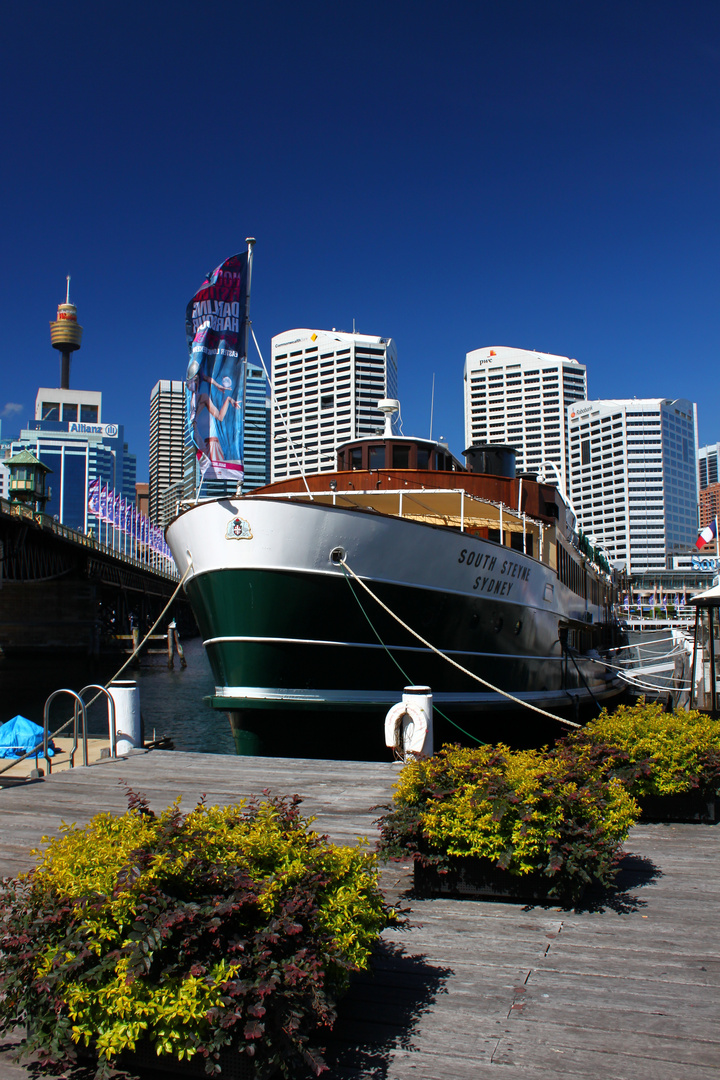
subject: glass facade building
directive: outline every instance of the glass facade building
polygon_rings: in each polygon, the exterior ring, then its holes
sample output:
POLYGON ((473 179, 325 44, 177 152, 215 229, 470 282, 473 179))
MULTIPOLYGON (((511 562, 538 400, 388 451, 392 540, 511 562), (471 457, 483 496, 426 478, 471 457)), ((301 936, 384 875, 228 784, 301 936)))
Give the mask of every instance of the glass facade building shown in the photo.
POLYGON ((709 486, 720 482, 720 477, 718 465, 718 461, 720 453, 720 443, 716 443, 701 447, 698 451, 699 485, 701 491, 709 486))
POLYGON ((665 568, 667 556, 693 547, 697 536, 697 405, 684 399, 632 399, 628 400, 578 401, 568 408, 570 470, 568 490, 582 530, 604 548, 611 560, 624 563, 629 573, 665 568))
POLYGON ((11 444, 13 454, 27 447, 52 471, 47 478, 48 500, 45 511, 66 526, 99 535, 97 519, 87 511, 88 484, 97 478, 128 501, 135 502, 136 458, 128 450, 122 425, 103 423, 101 392, 40 388, 36 400, 35 417, 11 444))

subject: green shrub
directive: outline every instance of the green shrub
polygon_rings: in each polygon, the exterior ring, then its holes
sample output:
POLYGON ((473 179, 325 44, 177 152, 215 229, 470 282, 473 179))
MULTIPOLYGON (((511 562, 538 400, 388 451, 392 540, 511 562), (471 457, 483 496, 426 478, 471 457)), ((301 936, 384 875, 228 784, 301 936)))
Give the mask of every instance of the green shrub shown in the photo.
POLYGON ((720 786, 720 723, 696 711, 666 713, 660 704, 640 702, 633 706, 620 706, 610 713, 605 710, 581 730, 567 737, 564 742, 580 755, 585 747, 605 747, 609 759, 620 768, 631 765, 631 791, 637 797, 677 794, 697 789, 707 792, 717 791, 720 786))
POLYGON ((62 1066, 74 1061, 78 1043, 97 1054, 102 1077, 120 1052, 148 1037, 157 1052, 181 1059, 203 1055, 208 1073, 218 1072, 219 1050, 231 1045, 255 1060, 259 1075, 273 1067, 286 1073, 299 1061, 319 1074, 324 1068, 320 1051, 310 1042, 315 1028, 333 1026, 337 996, 346 988, 350 971, 367 967, 376 937, 397 916, 384 903, 377 884, 375 856, 359 848, 338 847, 312 832, 298 811, 299 798, 267 798, 221 809, 200 804, 184 816, 178 802, 156 817, 143 797, 129 792, 130 808, 122 817, 102 812, 83 828, 72 826, 50 842, 36 869, 19 879, 3 882, 0 946, 0 1031, 32 1020, 26 1049, 62 1066))
POLYGON ((410 856, 421 865, 447 870, 456 857, 473 856, 515 875, 540 874, 548 879, 548 896, 576 900, 586 884, 595 880, 607 885, 613 878, 619 849, 640 811, 619 778, 610 776, 588 748, 581 760, 566 746, 550 752, 533 750, 513 751, 501 744, 477 748, 445 747, 428 760, 412 762, 401 771, 393 807, 381 820, 380 850, 389 859, 410 856))

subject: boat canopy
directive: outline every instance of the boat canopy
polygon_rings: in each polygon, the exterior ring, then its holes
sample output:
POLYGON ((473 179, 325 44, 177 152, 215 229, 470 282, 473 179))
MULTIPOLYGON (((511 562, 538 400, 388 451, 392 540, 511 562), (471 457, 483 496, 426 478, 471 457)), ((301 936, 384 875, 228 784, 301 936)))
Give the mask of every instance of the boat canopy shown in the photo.
POLYGON ((485 528, 510 532, 539 532, 542 524, 527 515, 519 514, 503 504, 477 498, 463 489, 429 488, 417 490, 403 488, 394 490, 386 489, 357 490, 351 489, 306 492, 264 492, 262 497, 306 501, 348 509, 365 510, 427 523, 456 527, 463 531, 485 528))
POLYGON ((688 599, 688 604, 700 606, 720 606, 720 584, 704 592, 698 594, 688 599))

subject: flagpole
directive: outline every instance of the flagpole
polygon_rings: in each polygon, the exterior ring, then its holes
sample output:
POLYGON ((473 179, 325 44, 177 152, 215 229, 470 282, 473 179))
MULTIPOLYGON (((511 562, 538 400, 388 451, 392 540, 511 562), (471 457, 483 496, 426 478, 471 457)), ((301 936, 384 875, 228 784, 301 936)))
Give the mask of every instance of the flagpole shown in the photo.
MULTIPOLYGON (((255 238, 247 237, 247 267, 243 350, 242 363, 242 424, 243 444, 242 448, 243 466, 243 476, 244 474, 245 442, 245 416, 246 398, 248 353, 250 326, 250 301, 253 257, 253 250, 256 242, 255 238)), ((240 495, 242 491, 242 478, 238 483, 235 495, 240 495)))

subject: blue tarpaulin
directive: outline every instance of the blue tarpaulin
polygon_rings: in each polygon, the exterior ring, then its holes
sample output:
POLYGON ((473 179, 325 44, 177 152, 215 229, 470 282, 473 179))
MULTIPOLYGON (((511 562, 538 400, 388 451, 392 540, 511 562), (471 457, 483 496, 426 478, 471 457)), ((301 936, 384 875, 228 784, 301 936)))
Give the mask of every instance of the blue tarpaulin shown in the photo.
MULTIPOLYGON (((9 758, 18 758, 25 752, 34 750, 39 743, 42 748, 43 734, 43 728, 19 714, 0 726, 0 757, 9 758)), ((48 748, 48 756, 54 756, 55 750, 51 741, 48 748)), ((41 748, 39 754, 43 757, 41 748)))

